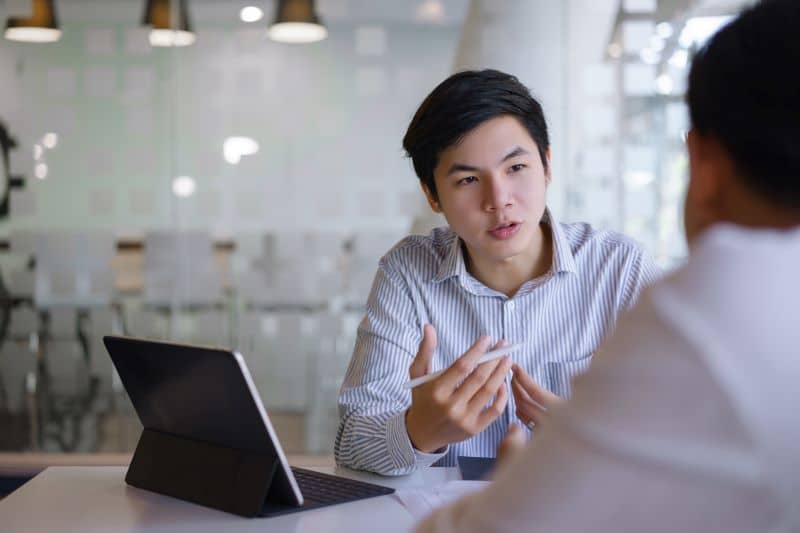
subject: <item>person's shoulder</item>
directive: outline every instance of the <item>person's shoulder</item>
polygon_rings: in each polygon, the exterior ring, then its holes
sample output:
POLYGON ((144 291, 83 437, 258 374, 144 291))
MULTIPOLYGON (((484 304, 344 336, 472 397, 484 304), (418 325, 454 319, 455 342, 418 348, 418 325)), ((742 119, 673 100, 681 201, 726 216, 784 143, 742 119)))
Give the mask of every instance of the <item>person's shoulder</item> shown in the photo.
POLYGON ((381 266, 397 271, 415 270, 422 275, 428 274, 433 275, 437 271, 439 266, 447 257, 457 236, 449 227, 434 228, 428 235, 408 235, 395 244, 381 259, 381 266))
POLYGON ((624 234, 610 230, 598 229, 585 222, 560 223, 561 229, 569 242, 573 252, 577 254, 582 251, 594 251, 598 253, 606 254, 643 255, 644 249, 638 241, 624 234))
POLYGON ((771 295, 782 302, 786 287, 796 287, 796 266, 800 261, 800 229, 784 230, 739 227, 732 224, 718 224, 702 233, 693 243, 688 261, 665 280, 671 289, 687 300, 696 300, 698 295, 703 294, 707 297, 698 300, 694 305, 705 304, 716 301, 729 301, 734 293, 739 301, 756 302, 771 295))

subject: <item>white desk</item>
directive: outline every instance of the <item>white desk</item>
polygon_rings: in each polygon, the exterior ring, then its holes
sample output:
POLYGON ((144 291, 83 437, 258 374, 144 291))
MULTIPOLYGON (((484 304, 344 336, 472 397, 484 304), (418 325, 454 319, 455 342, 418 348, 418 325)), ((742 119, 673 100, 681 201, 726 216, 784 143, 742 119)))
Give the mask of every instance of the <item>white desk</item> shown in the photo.
MULTIPOLYGON (((166 532, 180 533, 268 531, 323 532, 340 531, 350 533, 384 531, 409 531, 415 521, 393 495, 385 496, 272 518, 244 518, 128 486, 123 482, 127 467, 101 466, 97 467, 54 467, 48 468, 0 502, 0 530, 5 533, 45 531, 104 532, 166 532)), ((428 468, 406 477, 388 478, 344 469, 320 467, 315 470, 359 479, 396 488, 409 488, 435 484, 461 478, 457 468, 428 468)))

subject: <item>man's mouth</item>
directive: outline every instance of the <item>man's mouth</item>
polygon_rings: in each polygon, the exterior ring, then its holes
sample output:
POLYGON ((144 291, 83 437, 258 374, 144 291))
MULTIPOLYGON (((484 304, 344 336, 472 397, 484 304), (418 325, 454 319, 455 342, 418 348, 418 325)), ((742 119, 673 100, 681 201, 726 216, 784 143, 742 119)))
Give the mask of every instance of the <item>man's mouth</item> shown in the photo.
POLYGON ((503 240, 512 237, 519 229, 521 223, 515 222, 507 222, 496 225, 493 229, 489 230, 490 235, 497 239, 503 240))

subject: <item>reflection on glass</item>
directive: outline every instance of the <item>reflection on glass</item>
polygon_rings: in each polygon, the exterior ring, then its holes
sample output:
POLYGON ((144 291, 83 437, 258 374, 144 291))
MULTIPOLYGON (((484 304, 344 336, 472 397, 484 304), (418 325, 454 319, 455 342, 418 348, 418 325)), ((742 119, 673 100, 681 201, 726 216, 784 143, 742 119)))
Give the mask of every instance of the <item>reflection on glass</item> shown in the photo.
POLYGON ((247 22, 249 23, 258 21, 263 18, 263 11, 259 8, 255 6, 246 6, 241 9, 240 14, 240 18, 243 22, 247 22))
POLYGON ((180 198, 186 198, 192 196, 196 189, 196 184, 194 178, 187 176, 179 176, 174 179, 172 187, 173 193, 180 198))

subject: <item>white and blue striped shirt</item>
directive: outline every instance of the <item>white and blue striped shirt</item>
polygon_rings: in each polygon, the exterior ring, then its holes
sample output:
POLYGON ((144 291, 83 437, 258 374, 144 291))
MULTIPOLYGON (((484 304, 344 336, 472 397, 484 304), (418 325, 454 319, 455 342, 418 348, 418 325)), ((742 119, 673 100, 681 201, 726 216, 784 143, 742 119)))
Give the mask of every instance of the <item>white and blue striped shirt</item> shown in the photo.
POLYGON ((484 333, 496 340, 502 339, 525 346, 512 356, 537 382, 561 397, 569 396, 571 378, 586 369, 594 352, 615 325, 618 314, 632 305, 643 287, 657 278, 659 270, 638 244, 621 234, 595 230, 586 224, 558 224, 547 209, 544 219, 553 234, 553 264, 548 273, 524 283, 512 298, 481 283, 467 272, 458 237, 448 228, 437 228, 427 236, 412 235, 402 240, 381 259, 367 304, 366 314, 359 327, 354 352, 339 395, 340 423, 335 443, 335 457, 339 465, 391 475, 407 474, 419 466, 455 464, 458 455, 493 457, 516 411, 510 389, 507 411, 480 434, 447 447, 442 453, 428 454, 414 450, 405 428, 405 412, 411 403, 411 392, 402 388, 422 338, 422 327, 429 322, 436 328, 438 343, 429 371, 447 368, 484 333))

